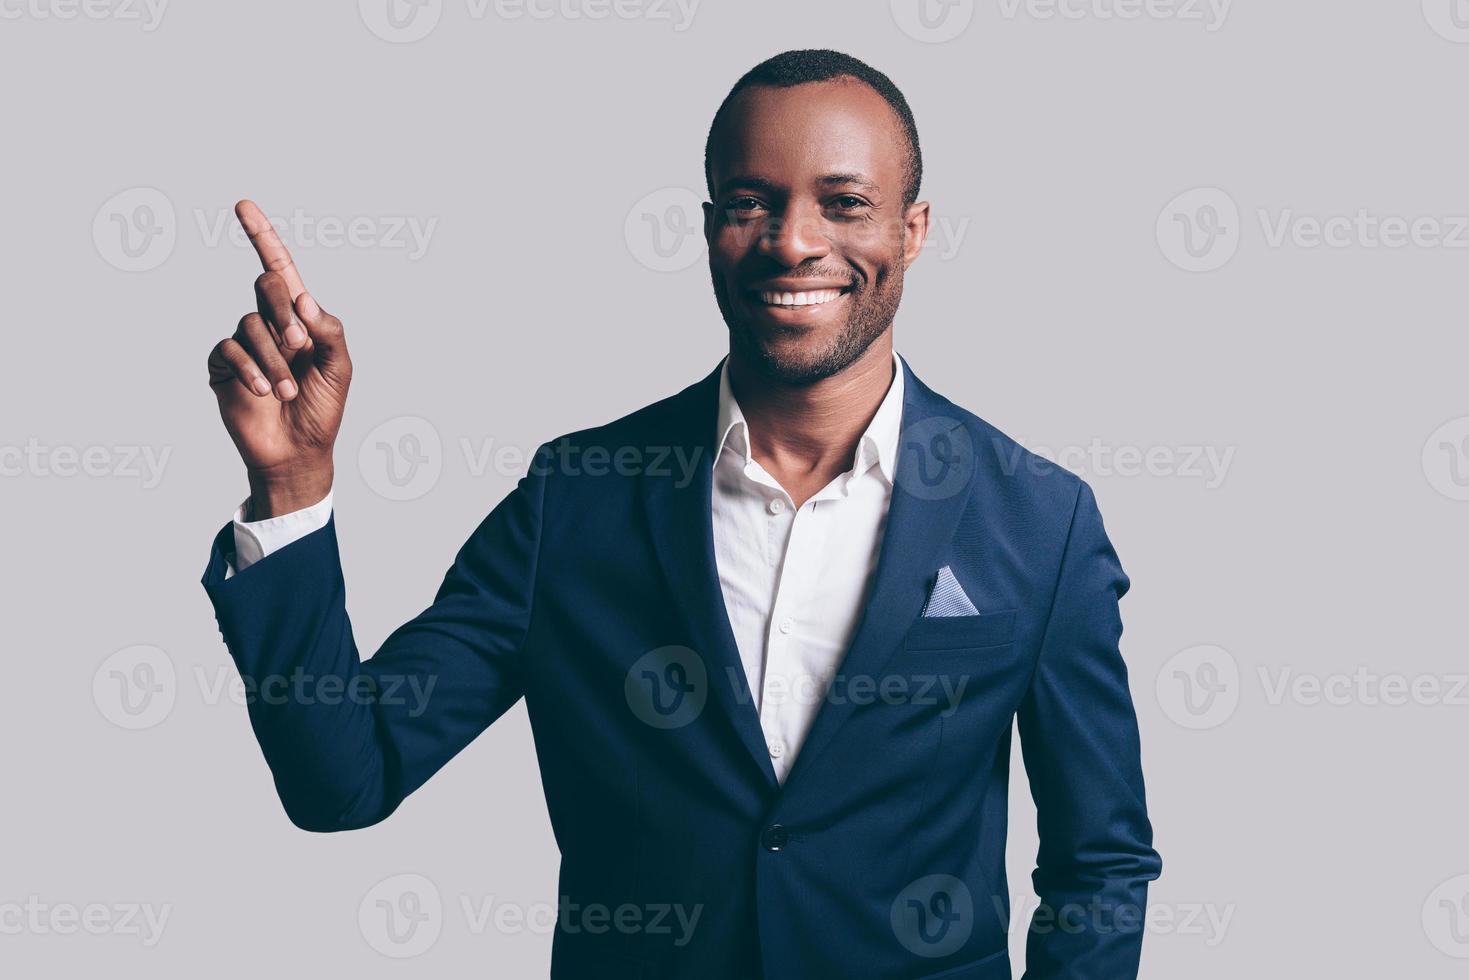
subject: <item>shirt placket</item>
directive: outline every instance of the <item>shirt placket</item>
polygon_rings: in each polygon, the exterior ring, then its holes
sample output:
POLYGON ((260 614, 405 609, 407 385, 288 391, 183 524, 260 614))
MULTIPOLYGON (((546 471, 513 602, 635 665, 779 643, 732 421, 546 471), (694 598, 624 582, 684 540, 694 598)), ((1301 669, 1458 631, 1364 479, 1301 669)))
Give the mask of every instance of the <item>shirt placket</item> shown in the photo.
POLYGON ((761 722, 773 768, 782 780, 792 764, 805 713, 814 712, 816 706, 805 703, 812 691, 811 679, 800 676, 806 659, 801 649, 806 610, 814 594, 816 563, 823 552, 824 512, 819 512, 815 497, 792 514, 790 500, 777 498, 766 505, 769 512, 789 517, 789 524, 766 637, 767 651, 764 691, 768 709, 761 712, 761 722))

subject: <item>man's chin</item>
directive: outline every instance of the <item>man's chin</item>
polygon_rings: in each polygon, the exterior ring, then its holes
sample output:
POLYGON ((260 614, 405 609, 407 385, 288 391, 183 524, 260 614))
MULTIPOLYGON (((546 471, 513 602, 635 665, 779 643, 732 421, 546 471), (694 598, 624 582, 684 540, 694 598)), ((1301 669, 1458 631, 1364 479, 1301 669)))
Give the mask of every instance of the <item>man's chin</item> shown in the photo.
POLYGON ((816 331, 798 327, 746 327, 742 329, 740 347, 753 367, 769 380, 789 385, 811 384, 831 376, 846 366, 833 363, 833 345, 828 337, 815 335, 816 331))

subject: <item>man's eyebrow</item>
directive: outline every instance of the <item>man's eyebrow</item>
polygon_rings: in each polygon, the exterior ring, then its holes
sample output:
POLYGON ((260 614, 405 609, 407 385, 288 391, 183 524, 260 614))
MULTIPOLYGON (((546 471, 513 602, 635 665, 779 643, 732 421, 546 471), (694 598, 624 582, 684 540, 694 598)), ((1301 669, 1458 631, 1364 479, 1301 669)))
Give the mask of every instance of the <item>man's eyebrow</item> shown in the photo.
POLYGON ((825 175, 817 179, 822 185, 855 184, 872 191, 879 190, 878 184, 860 173, 838 173, 825 175))
MULTIPOLYGON (((777 192, 779 188, 775 183, 766 178, 750 175, 735 175, 720 184, 716 196, 723 196, 736 187, 767 193, 777 192)), ((828 173, 816 178, 816 183, 827 187, 848 184, 854 184, 873 192, 880 190, 879 185, 861 173, 828 173)))
POLYGON ((777 190, 776 185, 768 179, 751 175, 736 175, 726 180, 719 185, 716 196, 722 196, 727 193, 733 188, 740 187, 768 193, 777 190))

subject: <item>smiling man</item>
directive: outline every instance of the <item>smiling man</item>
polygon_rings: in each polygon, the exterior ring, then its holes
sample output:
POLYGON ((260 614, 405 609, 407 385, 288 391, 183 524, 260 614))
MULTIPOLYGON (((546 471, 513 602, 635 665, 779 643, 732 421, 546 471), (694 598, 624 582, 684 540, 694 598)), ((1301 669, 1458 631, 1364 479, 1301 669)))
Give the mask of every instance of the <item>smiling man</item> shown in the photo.
POLYGON ((729 355, 702 380, 625 418, 547 442, 516 489, 487 516, 458 553, 431 605, 362 661, 348 621, 332 511, 332 451, 352 373, 341 324, 309 295, 286 249, 254 204, 236 208, 267 269, 256 281, 256 308, 210 356, 210 383, 248 474, 250 496, 216 538, 203 581, 234 662, 258 686, 280 676, 319 678, 346 696, 255 699, 249 714, 290 820, 309 831, 341 831, 378 823, 521 697, 525 698, 562 865, 552 977, 607 979, 1010 978, 1005 840, 1012 723, 1017 721, 1041 835, 1025 975, 1033 980, 1119 980, 1137 975, 1147 885, 1161 870, 1145 808, 1137 729, 1121 655, 1118 601, 1129 588, 1087 483, 1034 457, 991 426, 926 387, 892 348, 905 269, 919 256, 929 225, 916 127, 905 99, 882 73, 835 51, 790 51, 759 65, 737 83, 717 112, 707 140, 705 223, 714 293, 730 335, 729 355), (694 459, 693 475, 665 460, 694 459))

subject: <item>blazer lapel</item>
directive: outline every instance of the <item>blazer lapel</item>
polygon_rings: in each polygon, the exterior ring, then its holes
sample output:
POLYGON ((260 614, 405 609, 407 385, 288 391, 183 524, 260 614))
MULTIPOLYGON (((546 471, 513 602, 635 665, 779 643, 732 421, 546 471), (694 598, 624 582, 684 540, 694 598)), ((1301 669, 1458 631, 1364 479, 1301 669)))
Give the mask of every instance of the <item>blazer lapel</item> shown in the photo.
POLYGON ((668 402, 671 442, 694 462, 692 480, 681 486, 682 467, 668 467, 675 475, 645 472, 641 478, 648 525, 666 580, 691 633, 691 647, 704 659, 713 702, 717 704, 772 789, 778 785, 728 616, 719 580, 714 549, 711 507, 714 439, 717 411, 720 367, 668 402))
MULTIPOLYGON (((870 598, 837 675, 849 681, 857 677, 879 677, 904 635, 921 613, 927 592, 970 497, 977 461, 974 443, 958 409, 917 380, 905 363, 905 392, 895 480, 870 598)), ((855 709, 851 698, 834 701, 825 698, 783 786, 786 790, 819 762, 820 754, 855 709)))

